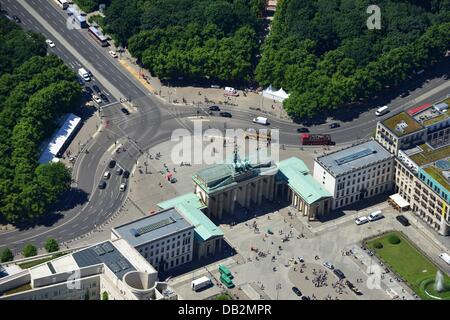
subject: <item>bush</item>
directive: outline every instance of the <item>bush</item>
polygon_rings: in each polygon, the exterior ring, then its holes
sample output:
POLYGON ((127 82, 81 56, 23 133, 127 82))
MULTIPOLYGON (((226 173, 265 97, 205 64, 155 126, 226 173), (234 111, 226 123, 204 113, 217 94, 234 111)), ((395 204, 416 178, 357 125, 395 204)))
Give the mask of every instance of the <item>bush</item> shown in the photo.
POLYGON ((389 235, 388 242, 391 244, 396 245, 400 243, 401 241, 401 239, 396 235, 391 235, 390 237, 389 235))
POLYGON ((25 257, 29 257, 37 255, 37 248, 34 246, 30 244, 26 244, 28 245, 25 245, 22 252, 24 256, 25 257))
POLYGON ((12 252, 9 248, 5 248, 2 252, 0 258, 0 260, 1 262, 5 262, 12 261, 14 257, 12 252))
POLYGON ((108 292, 104 291, 102 294, 102 300, 109 300, 109 297, 108 292))
POLYGON ((382 249, 383 248, 383 244, 379 242, 377 242, 373 244, 373 247, 376 249, 382 249))
POLYGON ((46 242, 44 247, 48 253, 55 252, 59 250, 59 246, 56 240, 52 238, 49 238, 46 242))

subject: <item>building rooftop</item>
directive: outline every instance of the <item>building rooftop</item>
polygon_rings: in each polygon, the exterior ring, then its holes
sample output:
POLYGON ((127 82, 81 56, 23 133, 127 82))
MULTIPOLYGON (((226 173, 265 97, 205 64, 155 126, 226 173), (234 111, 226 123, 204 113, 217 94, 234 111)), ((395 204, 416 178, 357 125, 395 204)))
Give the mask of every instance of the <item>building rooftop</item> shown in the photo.
POLYGON ((393 133, 399 137, 424 129, 425 128, 406 112, 401 112, 388 118, 380 122, 393 133))
POLYGON ((394 156, 390 153, 375 140, 370 140, 329 154, 317 158, 316 161, 324 167, 334 177, 345 174, 354 170, 368 166, 378 162, 384 161, 393 157, 394 156))
POLYGON ((86 249, 76 252, 72 254, 73 258, 77 264, 80 268, 97 265, 103 263, 121 280, 127 272, 136 270, 129 260, 123 256, 121 252, 113 245, 111 241, 107 241, 90 247, 86 249))
POLYGON ((193 227, 175 208, 170 208, 145 217, 117 227, 112 229, 112 232, 129 242, 131 246, 136 247, 150 242, 193 227))
POLYGON ((443 187, 449 191, 450 191, 450 186, 449 179, 445 176, 444 172, 450 172, 447 168, 447 170, 443 170, 443 169, 436 165, 430 165, 426 167, 423 170, 427 173, 443 187))
POLYGON ((277 178, 286 180, 291 188, 298 194, 309 204, 311 204, 321 199, 331 197, 333 196, 326 190, 314 179, 309 170, 303 161, 295 157, 292 157, 282 161, 278 165, 279 172, 277 174, 277 178))
POLYGON ((434 124, 442 121, 447 119, 449 117, 448 112, 448 105, 445 109, 446 104, 444 103, 439 103, 435 105, 430 105, 426 108, 417 113, 413 116, 416 121, 426 127, 430 126, 434 124))
POLYGON ((418 152, 411 155, 408 155, 411 160, 419 166, 423 166, 449 156, 450 154, 450 144, 443 147, 438 148, 434 149, 427 144, 422 144, 418 146, 420 148, 418 152))
POLYGON ((188 193, 158 204, 161 209, 167 209, 175 206, 186 218, 195 228, 194 231, 194 238, 198 241, 205 241, 211 238, 218 236, 223 236, 222 230, 211 221, 201 210, 206 207, 200 200, 198 196, 193 193, 188 193))

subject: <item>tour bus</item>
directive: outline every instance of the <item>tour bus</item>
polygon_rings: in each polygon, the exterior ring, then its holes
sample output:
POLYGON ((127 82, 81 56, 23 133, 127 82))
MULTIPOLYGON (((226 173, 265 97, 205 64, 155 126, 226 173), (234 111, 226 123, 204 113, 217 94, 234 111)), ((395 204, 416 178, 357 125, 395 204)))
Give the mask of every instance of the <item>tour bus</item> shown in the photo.
POLYGON ((224 275, 229 278, 232 279, 233 279, 233 277, 229 269, 223 265, 221 263, 219 266, 219 272, 223 275, 224 275))
POLYGON ((233 288, 235 286, 232 280, 224 274, 221 274, 220 279, 221 282, 228 288, 233 288))
POLYGON ((378 116, 381 116, 389 112, 388 107, 389 106, 384 106, 379 108, 378 108, 375 113, 377 117, 378 116))
POLYGON ((92 26, 88 28, 88 32, 94 39, 98 43, 103 47, 109 46, 108 45, 107 39, 102 33, 102 32, 95 27, 92 26))
POLYGON ((191 287, 193 291, 197 291, 201 289, 209 286, 212 284, 211 279, 205 276, 201 277, 201 278, 193 280, 191 284, 191 287))
POLYGON ((67 0, 56 0, 56 1, 60 7, 64 10, 66 10, 68 8, 69 4, 67 0))

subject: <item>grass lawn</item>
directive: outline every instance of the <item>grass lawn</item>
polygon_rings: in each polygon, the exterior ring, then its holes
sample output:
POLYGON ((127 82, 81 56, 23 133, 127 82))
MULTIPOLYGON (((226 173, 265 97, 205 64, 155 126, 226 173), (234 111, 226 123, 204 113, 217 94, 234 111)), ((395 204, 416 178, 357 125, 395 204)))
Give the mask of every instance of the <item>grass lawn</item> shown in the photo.
POLYGON ((233 300, 233 299, 228 293, 224 293, 222 294, 221 294, 215 297, 214 300, 233 300))
POLYGON ((436 293, 433 288, 433 283, 438 269, 433 263, 411 244, 407 238, 401 232, 391 232, 376 238, 366 241, 366 245, 387 265, 404 279, 420 298, 425 299, 432 299, 424 292, 426 287, 428 292, 443 299, 450 300, 450 277, 447 275, 444 276, 444 281, 446 285, 446 290, 440 293, 436 293), (392 244, 388 239, 392 236, 396 236, 400 239, 400 243, 396 244, 392 244), (381 243, 382 249, 376 246, 381 243))
POLYGON ((27 269, 35 266, 49 261, 62 256, 68 253, 68 252, 63 253, 59 252, 57 252, 51 256, 44 258, 28 262, 26 262, 19 264, 19 267, 23 269, 27 269))

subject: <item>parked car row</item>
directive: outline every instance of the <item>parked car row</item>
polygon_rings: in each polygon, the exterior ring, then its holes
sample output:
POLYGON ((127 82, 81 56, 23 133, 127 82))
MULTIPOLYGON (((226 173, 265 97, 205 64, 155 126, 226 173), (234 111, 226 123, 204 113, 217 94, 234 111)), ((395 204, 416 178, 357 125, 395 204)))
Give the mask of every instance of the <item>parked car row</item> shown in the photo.
POLYGON ((373 222, 378 220, 384 218, 384 217, 381 210, 380 210, 372 212, 368 217, 365 216, 359 217, 355 219, 355 223, 358 225, 361 225, 369 222, 373 222))

